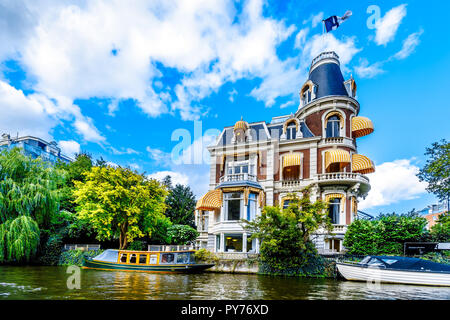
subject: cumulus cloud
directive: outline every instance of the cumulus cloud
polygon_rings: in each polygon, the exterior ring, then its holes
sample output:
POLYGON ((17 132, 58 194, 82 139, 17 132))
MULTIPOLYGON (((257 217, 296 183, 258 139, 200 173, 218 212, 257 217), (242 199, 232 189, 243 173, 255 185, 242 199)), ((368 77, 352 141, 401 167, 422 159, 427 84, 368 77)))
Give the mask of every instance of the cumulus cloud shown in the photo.
POLYGON ((420 42, 420 37, 423 33, 423 29, 422 29, 417 32, 411 34, 404 40, 402 45, 402 49, 394 55, 394 58, 399 59, 404 59, 408 57, 411 53, 413 53, 415 49, 420 42))
POLYGON ((407 4, 402 4, 389 10, 382 18, 375 22, 375 26, 376 32, 374 40, 377 45, 385 45, 394 39, 399 26, 401 22, 406 15, 407 11, 406 8, 407 4))
POLYGON ((62 153, 70 157, 74 158, 75 154, 78 154, 80 151, 80 144, 77 142, 73 140, 63 140, 58 142, 59 146, 61 149, 62 153))
POLYGON ((148 175, 148 178, 155 179, 159 181, 162 181, 166 176, 170 176, 172 181, 173 186, 174 185, 179 184, 187 186, 189 182, 189 177, 185 174, 179 172, 169 171, 159 171, 148 175))
POLYGON ((58 119, 55 115, 55 106, 53 102, 46 97, 39 94, 25 95, 22 90, 18 90, 7 83, 0 80, 0 104, 1 108, 0 125, 0 131, 14 135, 18 132, 20 136, 26 135, 30 135, 39 137, 48 140, 52 139, 50 134, 58 119))
POLYGON ((383 73, 384 73, 384 71, 381 67, 382 63, 375 63, 369 66, 369 62, 365 58, 361 59, 359 65, 354 67, 354 69, 358 76, 362 78, 372 78, 377 75, 383 73))
POLYGON ((370 175, 370 179, 371 189, 366 199, 361 201, 359 205, 360 210, 396 203, 405 200, 409 200, 417 198, 426 192, 427 183, 422 181, 421 183, 416 175, 419 171, 419 167, 413 164, 413 159, 401 159, 390 162, 386 162, 376 166, 376 172, 370 175))

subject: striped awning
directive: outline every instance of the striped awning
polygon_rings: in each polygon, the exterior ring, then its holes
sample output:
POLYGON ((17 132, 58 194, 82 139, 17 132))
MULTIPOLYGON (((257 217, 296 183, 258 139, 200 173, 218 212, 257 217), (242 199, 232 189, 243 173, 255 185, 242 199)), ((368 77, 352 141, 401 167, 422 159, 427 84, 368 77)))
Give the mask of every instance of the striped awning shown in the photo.
POLYGON ((337 198, 342 199, 346 197, 342 194, 338 193, 332 193, 330 194, 326 194, 325 197, 325 201, 327 202, 331 200, 331 199, 335 199, 337 198))
POLYGON ((350 163, 351 161, 350 154, 348 151, 339 149, 334 149, 325 152, 325 168, 328 168, 330 164, 335 163, 350 163))
POLYGON ((217 190, 210 191, 203 196, 197 201, 196 208, 198 210, 211 210, 220 209, 222 204, 222 194, 221 190, 217 189, 217 190))
POLYGON ((363 155, 357 154, 353 154, 352 157, 352 172, 355 172, 365 174, 371 173, 375 172, 375 167, 372 161, 367 157, 363 155))
POLYGON ((301 165, 301 154, 288 154, 283 156, 283 168, 291 166, 301 165))
POLYGON ((352 118, 352 134, 354 138, 362 137, 371 133, 374 131, 374 127, 372 121, 365 117, 361 117, 360 116, 352 118))

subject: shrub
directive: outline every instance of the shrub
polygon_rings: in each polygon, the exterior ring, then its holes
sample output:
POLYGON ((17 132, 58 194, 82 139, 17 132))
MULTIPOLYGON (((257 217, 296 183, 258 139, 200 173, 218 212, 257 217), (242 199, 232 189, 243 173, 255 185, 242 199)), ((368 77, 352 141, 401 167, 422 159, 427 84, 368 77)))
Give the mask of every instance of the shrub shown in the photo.
POLYGON ((134 241, 128 245, 128 250, 130 250, 141 251, 146 250, 146 246, 147 246, 145 241, 137 240, 134 241))
POLYGON ((196 261, 201 262, 207 262, 216 263, 220 260, 219 259, 215 254, 208 250, 203 248, 201 248, 195 252, 195 257, 196 261))
POLYGON ((85 257, 94 257, 102 253, 104 250, 101 249, 97 250, 84 251, 77 249, 76 250, 72 250, 64 251, 60 256, 58 261, 58 265, 62 266, 69 265, 75 265, 82 266, 84 258, 85 257))

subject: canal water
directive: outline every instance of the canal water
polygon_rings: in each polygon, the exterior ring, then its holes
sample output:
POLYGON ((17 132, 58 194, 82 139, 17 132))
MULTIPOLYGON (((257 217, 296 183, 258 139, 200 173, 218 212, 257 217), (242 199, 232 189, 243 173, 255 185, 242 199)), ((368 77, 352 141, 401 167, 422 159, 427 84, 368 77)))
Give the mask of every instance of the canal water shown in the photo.
POLYGON ((450 288, 386 284, 367 284, 363 282, 354 282, 330 279, 319 279, 238 274, 207 273, 195 274, 158 274, 131 272, 88 270, 80 270, 80 289, 68 289, 67 281, 71 274, 67 273, 67 267, 24 267, 0 266, 0 300, 9 299, 144 299, 246 299, 323 299, 343 300, 364 299, 427 299, 450 300, 450 288))

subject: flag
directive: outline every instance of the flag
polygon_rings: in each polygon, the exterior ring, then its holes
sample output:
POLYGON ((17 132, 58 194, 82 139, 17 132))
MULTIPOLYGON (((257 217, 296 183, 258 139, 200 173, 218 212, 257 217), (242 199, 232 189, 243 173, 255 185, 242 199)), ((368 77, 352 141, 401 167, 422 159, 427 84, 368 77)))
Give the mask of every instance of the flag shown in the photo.
POLYGON ((324 20, 323 21, 325 25, 326 31, 329 32, 333 30, 336 30, 342 22, 348 19, 352 14, 353 13, 349 10, 347 10, 342 17, 334 16, 332 16, 324 20))
POLYGON ((338 18, 337 16, 332 16, 328 18, 324 20, 323 20, 325 24, 326 31, 329 32, 333 30, 335 30, 339 27, 339 23, 338 18))

